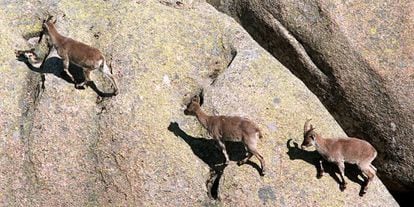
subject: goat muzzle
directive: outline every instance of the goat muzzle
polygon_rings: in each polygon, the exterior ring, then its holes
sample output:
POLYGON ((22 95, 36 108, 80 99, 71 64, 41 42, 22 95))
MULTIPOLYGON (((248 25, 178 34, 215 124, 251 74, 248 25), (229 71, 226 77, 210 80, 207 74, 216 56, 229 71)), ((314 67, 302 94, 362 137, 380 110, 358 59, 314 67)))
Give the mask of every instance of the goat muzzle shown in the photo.
POLYGON ((185 116, 186 115, 192 115, 191 111, 190 113, 186 108, 184 111, 185 116))

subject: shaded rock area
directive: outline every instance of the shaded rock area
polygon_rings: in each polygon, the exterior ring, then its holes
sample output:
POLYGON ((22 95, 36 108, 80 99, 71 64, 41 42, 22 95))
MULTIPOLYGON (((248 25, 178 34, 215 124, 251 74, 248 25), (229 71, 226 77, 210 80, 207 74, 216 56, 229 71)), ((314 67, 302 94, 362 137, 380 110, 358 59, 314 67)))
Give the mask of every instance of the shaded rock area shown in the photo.
POLYGON ((348 135, 364 138, 374 144, 379 153, 375 162, 383 181, 390 189, 400 191, 414 191, 414 71, 413 10, 414 6, 412 1, 353 1, 292 1, 228 0, 220 1, 210 0, 209 2, 222 11, 232 16, 265 48, 297 76, 314 92, 335 118, 348 135))
MULTIPOLYGON (((318 157, 316 152, 300 150, 295 144, 302 141, 303 122, 311 116, 317 128, 327 136, 345 136, 343 131, 324 107, 302 82, 251 38, 246 31, 233 20, 203 1, 183 1, 177 4, 146 0, 130 1, 3 1, 0 5, 0 50, 0 70, 3 80, 0 84, 0 166, 0 206, 236 206, 240 205, 287 206, 399 206, 378 178, 375 179, 364 197, 358 195, 363 180, 357 169, 347 166, 348 187, 343 193, 339 189, 334 168, 321 179, 317 179, 314 163, 318 157), (43 75, 15 59, 14 49, 26 50, 32 47, 24 37, 32 36, 41 29, 41 20, 48 12, 58 17, 57 29, 63 34, 99 48, 110 62, 120 88, 120 95, 100 99, 92 88, 77 89, 61 75, 60 63, 52 64, 43 75), (217 167, 224 158, 205 131, 194 117, 184 115, 183 110, 190 97, 202 90, 204 94, 203 109, 210 114, 246 116, 258 123, 265 136, 257 146, 267 162, 268 170, 266 176, 260 176, 257 169, 258 160, 252 159, 250 163, 240 166, 233 162, 228 166, 217 167)), ((112 91, 110 84, 99 72, 92 72, 92 78, 97 88, 103 92, 112 91)), ((228 143, 231 161, 236 161, 245 156, 239 143, 228 143)), ((43 54, 41 44, 36 50, 43 54)))

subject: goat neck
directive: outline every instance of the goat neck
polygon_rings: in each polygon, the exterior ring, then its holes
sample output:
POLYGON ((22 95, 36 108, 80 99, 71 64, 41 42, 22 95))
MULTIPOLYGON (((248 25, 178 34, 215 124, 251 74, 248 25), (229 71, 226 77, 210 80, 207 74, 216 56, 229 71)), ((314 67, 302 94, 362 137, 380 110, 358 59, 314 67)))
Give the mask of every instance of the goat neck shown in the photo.
POLYGON ((204 113, 200 107, 197 107, 196 111, 195 109, 195 114, 198 120, 205 129, 208 129, 208 124, 209 116, 205 113, 204 113))
POLYGON ((320 135, 318 134, 316 134, 315 139, 315 145, 316 151, 317 151, 323 156, 327 155, 328 154, 330 153, 327 151, 329 151, 328 146, 329 146, 326 142, 328 141, 320 135))
POLYGON ((323 138, 318 134, 316 134, 315 138, 314 142, 315 140, 315 147, 317 151, 323 154, 328 151, 326 143, 326 140, 323 138))
POLYGON ((59 34, 54 25, 49 25, 49 27, 48 32, 52 42, 52 44, 57 45, 59 43, 63 42, 63 41, 65 37, 63 37, 63 36, 59 34))

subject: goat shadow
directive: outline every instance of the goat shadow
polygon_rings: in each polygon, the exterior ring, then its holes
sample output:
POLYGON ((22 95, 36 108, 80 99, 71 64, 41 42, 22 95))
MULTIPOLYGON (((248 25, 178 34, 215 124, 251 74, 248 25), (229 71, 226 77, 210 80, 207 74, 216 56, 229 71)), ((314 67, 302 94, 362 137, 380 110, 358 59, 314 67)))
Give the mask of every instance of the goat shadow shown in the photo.
MULTIPOLYGON (((287 144, 288 151, 287 153, 290 159, 290 160, 294 160, 299 159, 304 161, 315 166, 316 172, 316 176, 319 180, 322 176, 319 176, 321 169, 320 170, 319 159, 323 159, 320 154, 316 151, 309 151, 301 149, 296 142, 293 142, 295 146, 291 146, 290 141, 291 143, 292 139, 288 139, 287 144)), ((357 166, 353 164, 345 163, 345 176, 350 180, 355 183, 357 183, 361 186, 359 194, 361 196, 363 195, 363 191, 365 184, 364 180, 359 179, 359 175, 365 178, 361 171, 357 166)), ((336 165, 325 160, 324 159, 322 164, 324 169, 324 172, 329 174, 340 186, 341 182, 339 177, 336 175, 340 173, 338 168, 336 165)), ((344 190, 340 188, 341 192, 344 190)))
MULTIPOLYGON (((226 167, 223 163, 225 162, 225 158, 221 150, 217 146, 216 141, 212 139, 200 138, 196 138, 189 135, 180 128, 177 122, 171 122, 168 128, 174 135, 183 139, 191 148, 194 154, 200 158, 203 162, 209 166, 210 170, 210 176, 206 183, 207 188, 209 197, 215 199, 219 199, 219 191, 218 193, 220 179, 226 167)), ((225 142, 227 152, 231 161, 238 161, 243 160, 246 156, 246 150, 244 146, 241 142, 225 142)), ((261 168, 255 163, 249 160, 249 161, 245 163, 253 167, 262 175, 261 168)))
MULTIPOLYGON (((74 78, 75 82, 72 81, 69 76, 66 72, 64 72, 63 62, 61 58, 54 56, 47 56, 43 61, 39 67, 34 67, 24 55, 25 54, 20 54, 16 56, 17 60, 25 63, 29 69, 35 72, 43 74, 46 73, 53 74, 57 77, 61 78, 67 82, 72 84, 84 82, 85 78, 83 72, 83 68, 70 63, 69 68, 69 72, 74 78)), ((103 92, 99 90, 94 82, 90 81, 85 84, 90 87, 98 95, 102 97, 109 97, 113 96, 113 93, 109 93, 103 92)), ((85 89, 84 87, 80 87, 76 89, 85 89)))

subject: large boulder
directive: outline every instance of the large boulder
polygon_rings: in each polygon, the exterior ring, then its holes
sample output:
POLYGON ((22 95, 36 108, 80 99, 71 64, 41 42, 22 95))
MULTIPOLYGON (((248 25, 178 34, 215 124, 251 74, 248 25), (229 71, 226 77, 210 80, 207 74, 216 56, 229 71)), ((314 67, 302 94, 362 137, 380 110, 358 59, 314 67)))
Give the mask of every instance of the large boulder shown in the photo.
POLYGON ((378 167, 379 173, 384 183, 391 189, 399 191, 414 190, 414 60, 413 56, 414 52, 412 10, 412 2, 407 0, 396 3, 392 1, 321 1, 317 0, 305 1, 289 1, 233 0, 217 1, 208 1, 222 11, 236 18, 253 37, 307 85, 318 97, 339 123, 348 135, 366 139, 376 147, 379 153, 375 163, 378 167))
MULTIPOLYGON (((348 189, 341 193, 335 178, 335 166, 323 179, 317 179, 314 163, 318 156, 315 152, 301 150, 294 145, 302 141, 304 120, 311 116, 318 130, 327 136, 345 136, 344 132, 316 97, 293 74, 262 48, 233 20, 204 2, 186 1, 180 3, 165 1, 70 1, 44 1, 37 3, 22 1, 10 2, 0 7, 0 49, 0 68, 3 80, 0 84, 1 103, 0 114, 1 131, 0 150, 0 201, 2 206, 200 206, 221 205, 225 206, 248 205, 293 206, 398 206, 379 179, 375 178, 364 198, 358 195, 362 182, 357 169, 351 167, 347 168, 348 189), (61 73, 62 65, 55 56, 45 61, 44 75, 16 60, 13 50, 32 48, 23 37, 31 36, 40 30, 41 22, 37 17, 44 17, 48 12, 58 17, 57 27, 61 33, 101 49, 111 64, 121 92, 116 97, 98 98, 96 91, 111 92, 110 84, 98 71, 91 74, 97 88, 76 89, 61 73), (237 115, 249 117, 257 123, 265 134, 258 147, 267 162, 268 172, 263 178, 258 172, 256 159, 247 165, 238 166, 233 161, 228 167, 220 166, 223 156, 194 117, 184 115, 183 110, 190 97, 202 90, 204 95, 203 109, 210 114, 237 115)), ((236 143, 229 143, 230 158, 235 161, 244 157, 243 147, 236 143)), ((74 66, 73 73, 79 72, 74 66)))

